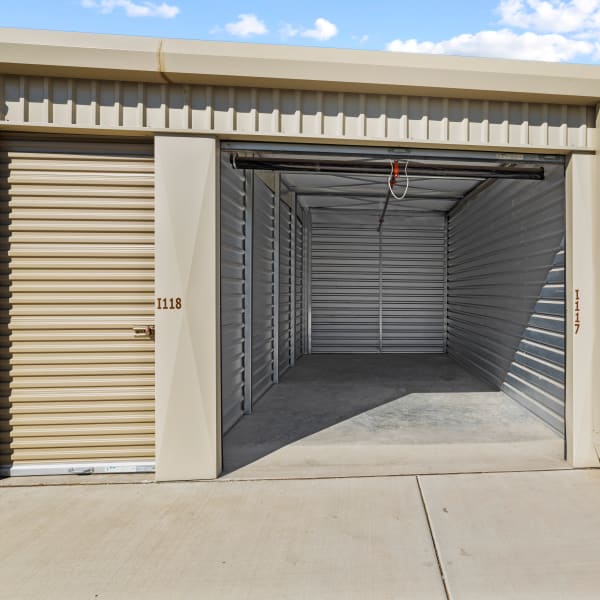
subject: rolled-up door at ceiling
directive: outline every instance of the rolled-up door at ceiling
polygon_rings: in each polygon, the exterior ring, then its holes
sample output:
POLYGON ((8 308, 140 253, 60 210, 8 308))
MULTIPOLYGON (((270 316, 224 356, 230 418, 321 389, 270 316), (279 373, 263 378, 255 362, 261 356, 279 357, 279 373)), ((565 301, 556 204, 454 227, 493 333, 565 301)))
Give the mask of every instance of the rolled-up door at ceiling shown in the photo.
POLYGON ((154 325, 154 258, 153 145, 98 142, 2 142, 0 146, 3 185, 0 190, 4 217, 3 297, 2 384, 4 395, 0 411, 0 464, 14 468, 40 463, 112 462, 129 461, 150 469, 154 456, 154 340, 142 334, 138 338, 132 328, 154 325))
POLYGON ((279 217, 279 343, 278 347, 279 375, 283 375, 289 368, 291 363, 291 337, 292 315, 292 209, 284 200, 280 200, 279 217))
POLYGON ((253 251, 252 260, 253 264, 252 285, 252 402, 256 402, 274 383, 275 368, 274 351, 274 328, 275 242, 275 196, 269 188, 256 174, 254 180, 253 215, 253 251))
POLYGON ((445 219, 443 215, 421 216, 408 213, 388 213, 381 236, 377 232, 378 214, 370 211, 348 210, 312 210, 311 265, 312 352, 444 352, 445 252, 445 219))
POLYGON ((234 169, 224 157, 221 163, 221 322, 222 421, 223 433, 227 432, 243 414, 246 391, 246 375, 245 366, 247 361, 246 346, 247 293, 246 271, 248 256, 248 244, 249 208, 245 172, 234 169))

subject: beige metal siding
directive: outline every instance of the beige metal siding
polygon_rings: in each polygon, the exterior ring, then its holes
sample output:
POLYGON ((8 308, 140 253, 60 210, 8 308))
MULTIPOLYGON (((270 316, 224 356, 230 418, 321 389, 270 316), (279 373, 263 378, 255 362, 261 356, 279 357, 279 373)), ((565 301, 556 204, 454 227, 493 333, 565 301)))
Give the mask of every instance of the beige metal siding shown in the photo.
POLYGON ((161 84, 6 75, 0 77, 0 124, 122 131, 191 131, 204 134, 316 140, 345 140, 350 142, 452 146, 490 147, 523 150, 557 150, 594 149, 596 141, 595 110, 592 106, 383 94, 197 85, 161 84))
POLYGON ((18 141, 0 143, 1 193, 4 232, 2 271, 4 284, 2 326, 3 387, 0 464, 67 463, 78 461, 121 461, 154 460, 154 340, 134 337, 133 327, 154 324, 154 249, 153 160, 151 145, 92 142, 83 143, 18 141))

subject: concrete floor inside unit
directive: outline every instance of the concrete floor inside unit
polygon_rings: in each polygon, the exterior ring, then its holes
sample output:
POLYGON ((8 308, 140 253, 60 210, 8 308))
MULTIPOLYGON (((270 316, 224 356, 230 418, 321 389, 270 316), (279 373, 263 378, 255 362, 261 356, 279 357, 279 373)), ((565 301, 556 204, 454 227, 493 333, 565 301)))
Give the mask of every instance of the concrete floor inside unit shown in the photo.
POLYGON ((563 439, 535 416, 506 395, 472 375, 447 356, 441 355, 312 355, 303 357, 256 404, 252 415, 243 417, 225 436, 223 442, 224 477, 229 479, 333 477, 565 469, 563 439))

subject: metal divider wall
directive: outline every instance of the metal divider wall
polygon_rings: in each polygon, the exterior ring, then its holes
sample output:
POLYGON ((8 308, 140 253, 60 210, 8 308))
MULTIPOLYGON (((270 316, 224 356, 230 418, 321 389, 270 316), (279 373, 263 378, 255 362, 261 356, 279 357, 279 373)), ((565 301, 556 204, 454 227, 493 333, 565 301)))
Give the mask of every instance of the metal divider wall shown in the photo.
POLYGON ((277 337, 276 333, 277 313, 275 304, 276 274, 277 261, 276 256, 276 234, 278 206, 275 201, 276 196, 260 177, 255 174, 253 190, 253 241, 252 276, 252 403, 256 402, 276 381, 276 360, 277 350, 276 345, 277 337))
MULTIPOLYGON (((245 414, 252 413, 252 407, 293 363, 295 355, 295 340, 296 272, 298 260, 295 250, 298 234, 293 216, 295 212, 295 195, 282 185, 278 177, 271 178, 253 171, 241 171, 232 167, 225 152, 221 164, 221 320, 222 424, 224 434, 245 414)), ((298 319, 301 328, 302 317, 298 319)))
POLYGON ((451 212, 449 220, 448 287, 448 350, 449 354, 507 393, 560 432, 564 433, 565 393, 565 286, 564 263, 565 200, 564 167, 547 165, 544 182, 498 181, 475 197, 466 201, 451 212))
POLYGON ((296 360, 304 353, 303 340, 304 286, 303 258, 304 256, 304 227, 302 219, 302 213, 299 206, 296 206, 295 249, 294 255, 295 261, 295 310, 294 327, 295 331, 294 342, 294 354, 296 360))
POLYGON ((444 352, 445 256, 445 217, 443 213, 417 215, 409 213, 391 214, 387 217, 381 236, 377 231, 378 214, 370 211, 313 209, 311 235, 311 352, 444 352))
POLYGON ((293 295, 293 249, 292 245, 293 235, 293 226, 291 200, 291 194, 282 186, 280 191, 279 210, 279 313, 279 339, 278 350, 279 376, 283 375, 290 367, 292 360, 292 333, 291 329, 293 309, 292 299, 293 295))
POLYGON ((221 206, 220 211, 221 233, 220 237, 221 253, 221 322, 222 422, 223 433, 227 432, 243 414, 246 402, 250 396, 247 384, 250 375, 245 368, 248 363, 248 338, 251 334, 248 321, 249 293, 250 282, 246 279, 250 271, 247 267, 252 255, 248 248, 251 243, 251 193, 248 189, 246 172, 233 169, 223 154, 221 162, 221 206))
POLYGON ((154 458, 154 343, 151 332, 154 321, 154 169, 152 144, 97 141, 22 141, 0 143, 0 192, 3 202, 4 253, 2 258, 3 296, 1 349, 3 397, 0 406, 0 467, 12 474, 89 471, 152 470, 154 458))

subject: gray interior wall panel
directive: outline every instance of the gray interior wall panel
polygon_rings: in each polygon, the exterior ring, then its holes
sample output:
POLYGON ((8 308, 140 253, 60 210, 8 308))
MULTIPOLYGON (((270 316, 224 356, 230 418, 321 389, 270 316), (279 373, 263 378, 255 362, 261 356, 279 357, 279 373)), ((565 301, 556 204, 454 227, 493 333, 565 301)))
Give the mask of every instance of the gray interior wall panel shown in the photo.
POLYGON ((565 393, 564 389, 565 367, 565 256, 563 239, 560 250, 556 255, 526 328, 503 385, 504 391, 520 402, 560 432, 564 432, 565 393))
POLYGON ((312 320, 311 343, 313 353, 342 352, 379 352, 379 239, 375 225, 370 223, 357 211, 326 210, 312 209, 311 250, 311 310, 312 320))
POLYGON ((444 352, 444 294, 445 218, 443 214, 419 215, 405 213, 388 213, 381 236, 377 231, 379 213, 361 210, 312 210, 311 306, 312 310, 312 352, 444 352))
POLYGON ((244 273, 246 242, 246 189, 244 172, 232 169, 225 157, 221 162, 221 206, 220 210, 221 232, 220 241, 221 263, 221 324, 222 418, 223 432, 227 432, 243 414, 244 396, 245 344, 245 294, 244 273))
POLYGON ((491 186, 450 213, 448 235, 448 352, 457 360, 503 390, 560 432, 564 432, 564 385, 565 367, 564 344, 565 310, 564 244, 564 170, 562 166, 546 166, 546 178, 543 182, 498 180, 491 186))
MULTIPOLYGON (((292 247, 291 243, 292 237, 292 216, 291 207, 284 201, 280 199, 279 228, 279 352, 279 376, 283 375, 289 368, 291 363, 291 337, 292 315, 292 247)), ((282 195, 290 195, 282 193, 282 195)))
POLYGON ((382 232, 383 270, 382 352, 444 352, 445 341, 444 328, 445 249, 446 245, 445 220, 444 214, 424 216, 387 217, 382 232))
POLYGON ((295 331, 295 353, 296 361, 303 353, 303 313, 304 309, 303 302, 303 296, 304 292, 303 283, 304 278, 303 269, 303 242, 304 238, 303 223, 299 215, 296 215, 296 227, 295 234, 296 238, 295 245, 295 315, 294 323, 295 331))
POLYGON ((253 217, 254 219, 253 244, 252 325, 252 402, 255 403, 270 388, 274 381, 274 279, 275 257, 275 195, 259 177, 254 177, 253 217))

